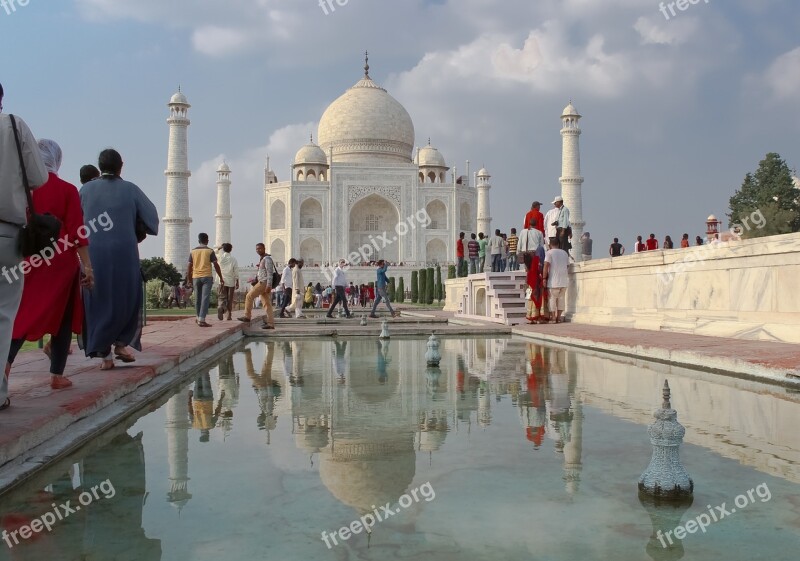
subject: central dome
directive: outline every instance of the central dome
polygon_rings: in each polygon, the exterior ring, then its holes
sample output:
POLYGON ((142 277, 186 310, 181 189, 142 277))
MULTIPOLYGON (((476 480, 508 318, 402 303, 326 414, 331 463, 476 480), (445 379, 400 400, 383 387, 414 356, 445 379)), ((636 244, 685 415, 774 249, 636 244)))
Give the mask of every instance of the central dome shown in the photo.
POLYGON ((334 162, 350 162, 411 163, 415 136, 413 123, 410 116, 404 107, 368 76, 368 66, 364 77, 330 105, 323 114, 319 124, 318 139, 321 148, 326 155, 332 147, 334 162))

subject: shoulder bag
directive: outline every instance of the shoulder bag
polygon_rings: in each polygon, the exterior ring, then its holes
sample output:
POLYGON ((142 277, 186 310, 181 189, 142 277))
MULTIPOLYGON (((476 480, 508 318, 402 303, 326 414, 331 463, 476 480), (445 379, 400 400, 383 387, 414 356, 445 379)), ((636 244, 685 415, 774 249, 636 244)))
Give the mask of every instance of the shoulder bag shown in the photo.
POLYGON ((18 244, 19 251, 26 258, 40 253, 47 247, 55 243, 59 236, 61 229, 61 221, 51 214, 36 214, 34 206, 31 191, 23 157, 21 144, 14 115, 10 115, 22 176, 28 204, 28 217, 27 224, 21 227, 18 244))

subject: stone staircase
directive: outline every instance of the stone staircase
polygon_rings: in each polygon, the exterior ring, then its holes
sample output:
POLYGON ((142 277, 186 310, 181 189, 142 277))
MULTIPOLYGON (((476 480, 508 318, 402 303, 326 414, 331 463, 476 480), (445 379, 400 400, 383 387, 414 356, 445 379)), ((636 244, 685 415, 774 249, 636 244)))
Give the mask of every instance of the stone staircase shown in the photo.
POLYGON ((486 273, 471 275, 467 278, 467 285, 459 300, 457 315, 472 318, 478 318, 508 325, 513 325, 525 323, 526 314, 525 307, 526 273, 522 271, 500 273, 486 273), (470 302, 470 298, 477 298, 476 302, 470 302))

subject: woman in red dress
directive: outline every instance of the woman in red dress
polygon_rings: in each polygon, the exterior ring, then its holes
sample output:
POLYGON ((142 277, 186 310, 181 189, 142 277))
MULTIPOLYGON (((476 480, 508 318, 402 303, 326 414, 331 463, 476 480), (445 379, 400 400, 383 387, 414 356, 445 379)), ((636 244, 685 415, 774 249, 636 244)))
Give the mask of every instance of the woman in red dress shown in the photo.
POLYGON ((526 262, 527 270, 527 275, 526 279, 530 290, 530 300, 532 303, 532 311, 528 305, 529 310, 527 318, 530 324, 546 322, 546 317, 540 313, 544 303, 546 290, 542 276, 543 260, 541 256, 542 251, 538 250, 530 255, 530 266, 526 262))
POLYGON ((72 386, 72 382, 63 375, 72 339, 72 333, 81 333, 83 321, 83 308, 81 296, 81 285, 91 289, 94 279, 88 251, 89 228, 85 226, 79 194, 75 186, 59 178, 57 174, 61 164, 62 152, 58 144, 51 140, 41 139, 37 142, 50 178, 45 184, 33 192, 34 207, 37 213, 50 213, 61 221, 62 227, 57 242, 43 250, 40 254, 27 259, 21 267, 25 275, 23 295, 15 321, 7 366, 8 370, 24 342, 40 340, 46 334, 52 335, 49 355, 50 359, 51 387, 56 390, 72 386))

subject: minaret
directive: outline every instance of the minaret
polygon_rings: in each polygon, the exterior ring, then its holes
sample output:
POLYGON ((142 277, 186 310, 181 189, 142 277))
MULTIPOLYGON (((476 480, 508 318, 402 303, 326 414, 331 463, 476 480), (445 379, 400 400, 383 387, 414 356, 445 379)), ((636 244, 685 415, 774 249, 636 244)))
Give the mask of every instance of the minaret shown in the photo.
POLYGON ((188 491, 188 467, 189 431, 191 427, 189 420, 189 391, 188 387, 168 400, 166 410, 166 424, 170 489, 167 496, 167 501, 180 511, 193 496, 188 491))
POLYGON ((569 105, 564 110, 562 116, 562 173, 559 179, 565 206, 569 209, 572 232, 572 248, 571 255, 578 261, 582 260, 582 244, 581 239, 585 224, 582 214, 582 192, 583 177, 581 176, 579 138, 582 132, 579 126, 580 115, 570 101, 569 105))
POLYGON ((491 177, 486 169, 482 168, 477 175, 477 189, 478 193, 477 214, 477 228, 478 232, 483 232, 486 237, 491 237, 491 223, 489 193, 491 186, 489 179, 491 177))
POLYGON ((231 243, 232 239, 231 232, 231 221, 232 217, 230 199, 230 190, 231 182, 230 178, 231 170, 227 163, 223 162, 218 168, 217 193, 216 228, 216 240, 215 247, 219 247, 224 243, 231 243))
POLYGON ((177 267, 178 271, 185 271, 190 249, 190 225, 192 221, 189 215, 189 199, 188 186, 190 174, 188 167, 188 142, 187 135, 189 123, 188 112, 190 105, 180 90, 173 95, 169 103, 170 116, 167 121, 170 126, 167 169, 165 173, 167 180, 166 212, 162 222, 165 226, 165 260, 177 267))

